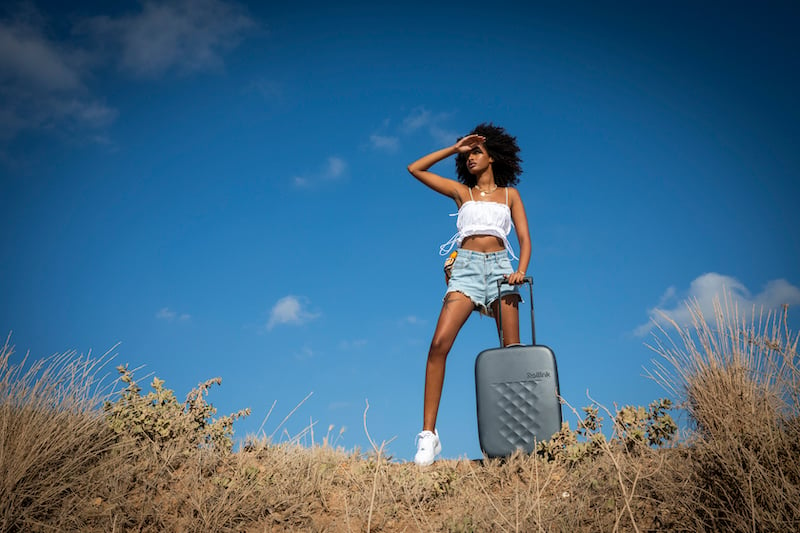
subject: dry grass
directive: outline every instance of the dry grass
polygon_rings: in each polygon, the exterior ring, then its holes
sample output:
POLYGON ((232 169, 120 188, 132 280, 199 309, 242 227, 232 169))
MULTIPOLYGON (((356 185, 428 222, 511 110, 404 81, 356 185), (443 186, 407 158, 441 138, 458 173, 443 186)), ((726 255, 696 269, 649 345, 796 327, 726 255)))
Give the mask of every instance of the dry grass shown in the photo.
POLYGON ((688 520, 686 527, 693 530, 718 531, 800 531, 800 370, 797 350, 798 336, 788 331, 786 306, 781 313, 759 315, 754 310, 750 322, 728 298, 715 304, 713 322, 709 323, 696 304, 689 304, 694 327, 683 329, 672 323, 679 333, 680 342, 660 343, 654 348, 663 358, 654 371, 655 378, 685 400, 685 407, 694 425, 694 431, 687 441, 687 460, 679 464, 683 483, 674 482, 676 491, 682 488, 681 511, 688 520))
POLYGON ((583 461, 548 460, 519 453, 505 460, 443 460, 426 469, 386 458, 381 444, 367 453, 349 452, 327 445, 300 446, 297 439, 277 444, 266 438, 251 442, 238 452, 196 445, 187 436, 161 442, 110 432, 99 406, 105 398, 93 388, 99 363, 67 353, 28 368, 9 366, 10 347, 6 344, 0 357, 0 484, 1 531, 451 531, 543 532, 565 531, 800 531, 800 440, 797 341, 785 328, 785 314, 743 326, 735 311, 720 309, 713 328, 698 314, 694 329, 678 329, 678 343, 666 336, 655 348, 661 356, 653 375, 685 401, 685 407, 696 427, 684 441, 671 447, 629 446, 611 438, 583 461))
POLYGON ((114 434, 107 426, 98 407, 98 394, 93 377, 100 367, 102 359, 96 362, 69 352, 37 362, 26 369, 24 364, 13 366, 9 364, 12 348, 7 340, 0 352, 0 531, 45 530, 53 523, 76 527, 76 511, 85 495, 85 476, 102 476, 104 469, 115 466, 114 434))

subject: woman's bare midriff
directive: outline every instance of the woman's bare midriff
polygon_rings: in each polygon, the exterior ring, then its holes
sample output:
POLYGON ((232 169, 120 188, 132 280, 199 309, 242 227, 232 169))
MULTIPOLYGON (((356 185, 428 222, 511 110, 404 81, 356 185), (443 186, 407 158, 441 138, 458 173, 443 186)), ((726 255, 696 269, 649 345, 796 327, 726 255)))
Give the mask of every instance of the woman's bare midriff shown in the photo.
POLYGON ((475 235, 464 238, 459 248, 478 252, 489 253, 503 251, 505 248, 503 241, 497 237, 490 235, 475 235))

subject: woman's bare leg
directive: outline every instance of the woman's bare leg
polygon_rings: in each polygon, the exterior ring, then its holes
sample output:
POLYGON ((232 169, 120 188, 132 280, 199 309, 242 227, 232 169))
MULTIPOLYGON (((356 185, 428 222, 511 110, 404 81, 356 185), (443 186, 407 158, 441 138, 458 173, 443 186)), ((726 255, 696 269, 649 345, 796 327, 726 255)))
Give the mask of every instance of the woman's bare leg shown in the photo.
POLYGON ((503 306, 501 311, 503 338, 503 346, 520 343, 519 322, 519 312, 518 308, 520 299, 518 295, 514 294, 509 294, 502 297, 501 301, 495 300, 492 304, 493 312, 498 330, 498 337, 500 332, 500 323, 498 319, 498 304, 503 306))
POLYGON ((466 295, 456 292, 446 294, 430 347, 427 361, 425 382, 424 399, 423 430, 434 431, 443 387, 446 358, 458 333, 474 308, 474 304, 466 295))

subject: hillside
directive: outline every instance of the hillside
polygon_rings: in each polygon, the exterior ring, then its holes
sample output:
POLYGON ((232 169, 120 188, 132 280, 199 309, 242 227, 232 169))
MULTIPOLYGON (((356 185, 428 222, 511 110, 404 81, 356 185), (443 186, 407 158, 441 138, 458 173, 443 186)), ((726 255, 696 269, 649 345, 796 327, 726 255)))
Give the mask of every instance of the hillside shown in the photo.
POLYGON ((13 348, 7 342, 0 355, 0 525, 1 531, 704 531, 800 531, 800 366, 797 354, 798 336, 787 330, 785 311, 749 325, 736 311, 719 307, 712 325, 695 308, 696 328, 678 331, 674 342, 667 336, 653 348, 660 355, 652 376, 673 391, 692 422, 692 432, 676 438, 669 400, 657 400, 647 407, 626 406, 612 411, 596 404, 579 411, 566 404, 565 427, 533 455, 518 454, 504 460, 442 460, 425 469, 384 456, 380 443, 364 453, 333 448, 329 435, 318 445, 306 448, 293 441, 255 440, 232 452, 232 423, 246 412, 219 417, 205 398, 215 379, 202 384, 181 403, 156 377, 145 394, 128 368, 118 367, 123 389, 104 394, 94 379, 101 362, 67 353, 29 366, 8 364, 13 348))

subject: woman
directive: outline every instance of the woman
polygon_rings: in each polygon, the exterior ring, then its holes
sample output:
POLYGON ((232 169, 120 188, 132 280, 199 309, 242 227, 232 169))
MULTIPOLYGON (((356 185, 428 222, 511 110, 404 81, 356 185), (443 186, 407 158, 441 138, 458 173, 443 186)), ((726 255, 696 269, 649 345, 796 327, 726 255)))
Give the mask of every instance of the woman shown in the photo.
POLYGON ((433 190, 453 199, 458 207, 457 234, 439 250, 445 256, 454 245, 458 247, 447 290, 428 354, 425 380, 423 430, 418 434, 415 461, 420 466, 430 465, 441 449, 436 423, 444 379, 446 358, 459 331, 474 309, 498 318, 498 306, 502 305, 503 339, 505 346, 519 342, 518 304, 520 300, 517 284, 522 283, 532 253, 527 220, 523 204, 515 185, 521 170, 516 140, 502 128, 489 124, 482 124, 451 146, 431 153, 410 164, 407 169, 416 178, 433 190), (428 170, 434 164, 456 154, 456 169, 458 181, 442 177, 428 170), (513 222, 519 242, 518 268, 513 270, 508 254, 517 259, 507 238, 513 222), (498 294, 497 282, 500 278, 506 281, 498 294))

